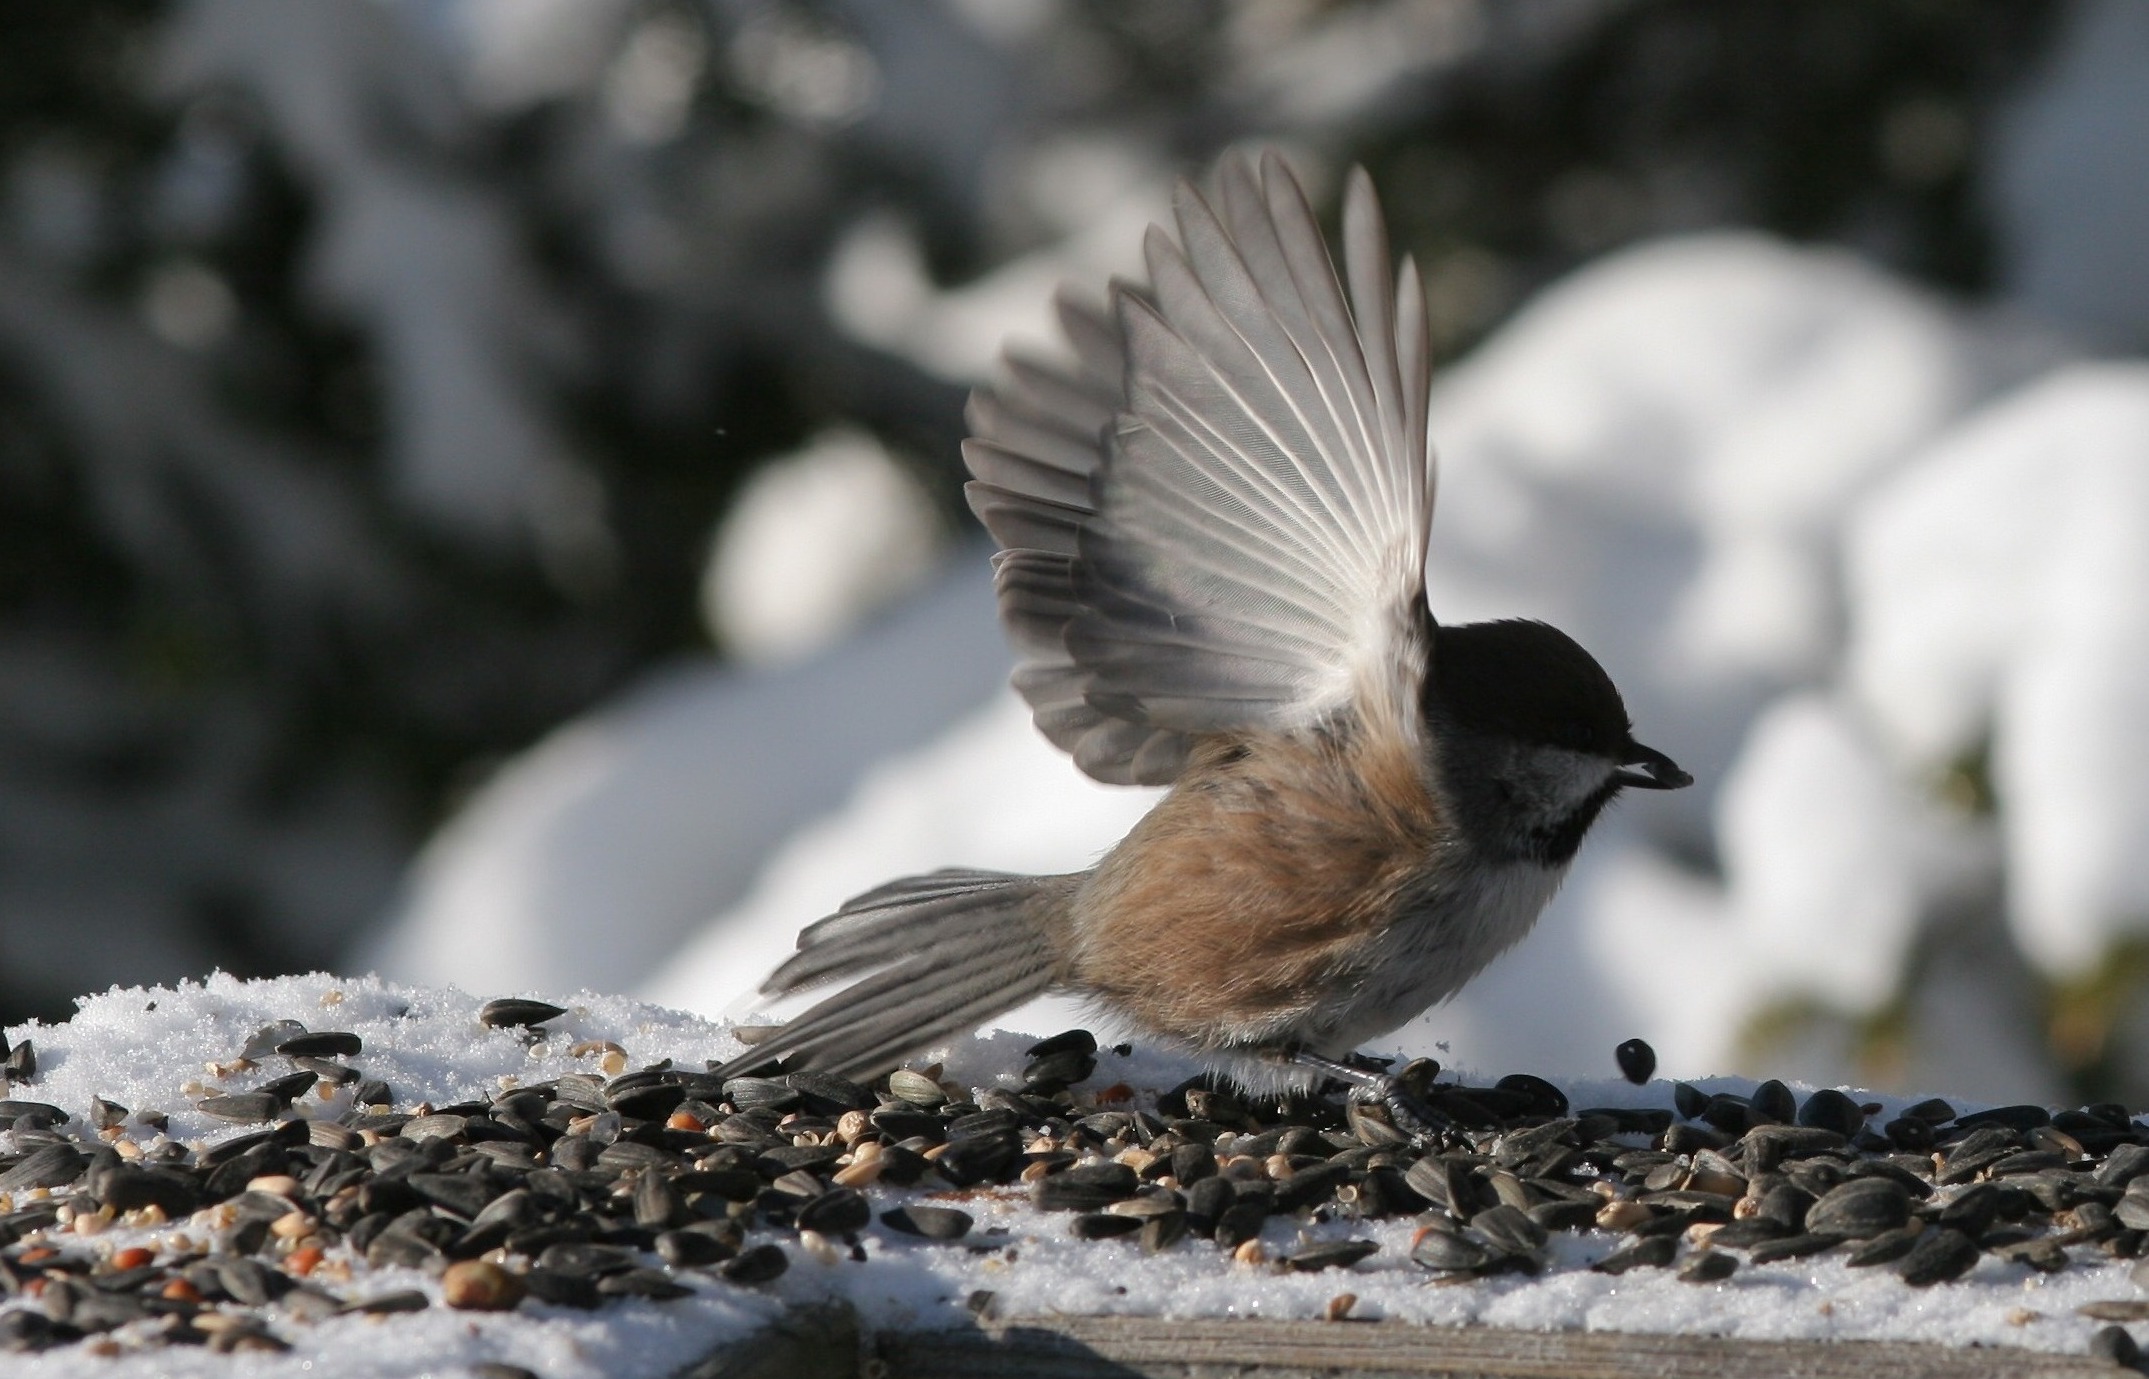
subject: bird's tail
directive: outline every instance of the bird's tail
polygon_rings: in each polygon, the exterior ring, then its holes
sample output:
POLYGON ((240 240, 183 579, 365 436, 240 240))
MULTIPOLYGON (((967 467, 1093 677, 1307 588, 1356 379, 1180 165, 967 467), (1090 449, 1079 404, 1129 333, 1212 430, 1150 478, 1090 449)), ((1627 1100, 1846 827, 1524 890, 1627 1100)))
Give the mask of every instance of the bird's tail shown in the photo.
POLYGON ((1057 954, 1049 939, 1074 878, 949 869, 891 882, 852 899, 799 934, 799 951, 763 983, 763 994, 779 997, 842 979, 849 982, 717 1072, 728 1077, 785 1057, 795 1066, 855 1078, 882 1072, 952 1034, 963 1032, 1044 992, 1056 978, 1057 954))

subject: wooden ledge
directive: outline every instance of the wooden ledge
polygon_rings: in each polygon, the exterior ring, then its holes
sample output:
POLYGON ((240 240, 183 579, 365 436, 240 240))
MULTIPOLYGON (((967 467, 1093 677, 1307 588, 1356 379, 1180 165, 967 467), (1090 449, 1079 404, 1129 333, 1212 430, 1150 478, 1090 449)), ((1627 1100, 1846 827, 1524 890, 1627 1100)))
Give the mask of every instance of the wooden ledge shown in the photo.
POLYGON ((2093 1358, 2008 1348, 1958 1348, 1899 1342, 1786 1342, 1610 1332, 1531 1332, 1415 1324, 1106 1317, 1028 1318, 936 1331, 870 1332, 843 1305, 800 1308, 776 1326, 714 1354, 678 1379, 1231 1379, 1710 1379, 1747 1375, 1792 1379, 2112 1379, 2125 1371, 2093 1358))

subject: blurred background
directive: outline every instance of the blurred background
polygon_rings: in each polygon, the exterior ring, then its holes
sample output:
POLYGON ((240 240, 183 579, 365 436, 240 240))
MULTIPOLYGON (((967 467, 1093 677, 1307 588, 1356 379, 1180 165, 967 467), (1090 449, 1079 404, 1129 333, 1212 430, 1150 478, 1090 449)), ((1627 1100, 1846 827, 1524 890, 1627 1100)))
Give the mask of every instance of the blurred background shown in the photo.
POLYGON ((0 10, 0 1022, 57 1018, 107 984, 330 967, 484 990, 623 989, 706 1011, 733 1009, 805 921, 888 875, 955 863, 1058 871, 1088 864, 1151 798, 1090 785, 1038 740, 1008 692, 979 534, 959 503, 961 403, 1010 337, 1050 349, 1052 288, 1139 272, 1141 228, 1168 213, 1171 182, 1245 140, 1282 148, 1325 208, 1352 160, 1373 170, 1399 241, 1423 265, 1442 373, 1432 427, 1444 464, 1431 584, 1441 618, 1542 615, 1579 636, 1625 687, 1641 734, 1700 775, 1699 788, 1617 811, 1532 939, 1394 1043, 1478 1070, 1609 1073, 1612 1043, 1643 1034, 1674 1076, 1739 1071, 2003 1100, 2149 1099, 2149 301, 2149 9, 2118 0, 534 0, 82 0, 0 10))

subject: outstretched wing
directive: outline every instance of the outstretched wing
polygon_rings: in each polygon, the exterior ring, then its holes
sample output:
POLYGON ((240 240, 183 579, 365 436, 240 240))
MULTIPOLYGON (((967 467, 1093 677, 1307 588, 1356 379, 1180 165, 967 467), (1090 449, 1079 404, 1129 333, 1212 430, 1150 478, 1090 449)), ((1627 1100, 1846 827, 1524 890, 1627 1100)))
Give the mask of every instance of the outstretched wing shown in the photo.
POLYGON ((1354 170, 1344 211, 1345 282, 1339 282, 1304 193, 1273 154, 1258 166, 1230 157, 1219 171, 1221 213, 1184 183, 1177 198, 1178 242, 1154 228, 1146 245, 1151 288, 1116 287, 1110 320, 1062 305, 1080 363, 1071 374, 1011 360, 1005 382, 973 398, 970 501, 1003 548, 997 571, 1003 618, 1023 660, 1014 678, 1047 735, 1098 780, 1162 784, 1177 775, 1193 735, 1306 726, 1374 698, 1414 704, 1418 657, 1402 654, 1422 624, 1423 562, 1434 494, 1425 422, 1430 365, 1421 290, 1408 261, 1396 277, 1370 179, 1354 170))

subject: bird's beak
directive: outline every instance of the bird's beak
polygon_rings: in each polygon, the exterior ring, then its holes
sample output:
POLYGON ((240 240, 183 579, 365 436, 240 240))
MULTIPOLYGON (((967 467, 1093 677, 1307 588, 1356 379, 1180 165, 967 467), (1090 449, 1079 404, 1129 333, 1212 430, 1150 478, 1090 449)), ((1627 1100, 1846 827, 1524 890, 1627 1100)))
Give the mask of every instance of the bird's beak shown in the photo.
POLYGON ((1623 786, 1631 788, 1662 790, 1678 789, 1692 784, 1694 778, 1661 752, 1637 743, 1632 744, 1613 778, 1623 786))

